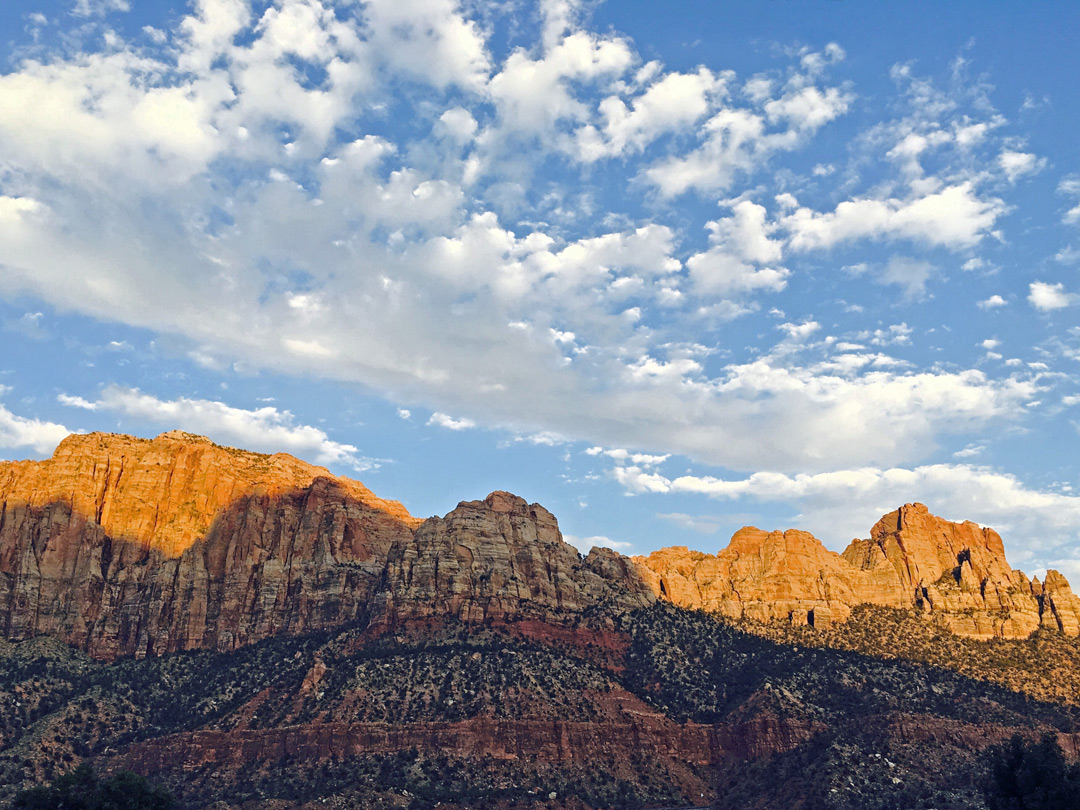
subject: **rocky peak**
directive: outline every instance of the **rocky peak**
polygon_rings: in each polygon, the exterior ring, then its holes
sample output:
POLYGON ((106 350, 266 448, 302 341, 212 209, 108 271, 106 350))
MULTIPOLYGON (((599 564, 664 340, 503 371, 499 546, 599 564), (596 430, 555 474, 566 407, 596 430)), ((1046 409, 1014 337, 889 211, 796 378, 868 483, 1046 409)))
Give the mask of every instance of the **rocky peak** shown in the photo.
POLYGON ((508 492, 502 491, 494 491, 485 498, 482 503, 490 510, 497 513, 528 514, 529 506, 525 499, 508 492))
POLYGON ((1080 634, 1080 602, 1058 572, 1048 572, 1045 583, 1029 582, 1021 572, 1013 571, 1006 561, 1002 539, 995 531, 968 521, 957 523, 934 516, 924 504, 913 502, 883 516, 872 528, 869 539, 853 541, 841 556, 826 549, 811 533, 795 530, 767 532, 750 526, 737 531, 726 548, 714 556, 674 546, 633 560, 656 595, 687 607, 718 611, 733 618, 819 623, 846 618, 856 604, 865 603, 923 610, 928 617, 957 633, 980 638, 1025 637, 1041 625, 1073 635, 1080 634))
POLYGON ((912 503, 904 506, 882 517, 872 529, 870 541, 854 541, 852 545, 864 559, 880 559, 873 555, 868 556, 859 546, 871 543, 877 546, 886 560, 895 568, 906 586, 913 587, 935 582, 948 574, 959 580, 965 576, 982 581, 988 578, 1011 585, 1015 584, 1015 577, 1006 560, 1002 539, 996 532, 969 521, 956 523, 934 516, 923 503, 912 503))
POLYGON ((463 502, 445 517, 418 521, 399 503, 378 498, 362 484, 283 454, 265 455, 224 447, 184 431, 170 431, 151 440, 107 434, 68 436, 48 461, 0 464, 0 635, 15 639, 48 632, 106 658, 202 647, 229 649, 278 633, 304 632, 359 620, 377 623, 430 615, 455 615, 465 619, 574 612, 608 599, 638 607, 655 599, 634 568, 598 555, 584 560, 564 542, 552 513, 508 492, 494 491, 485 500, 463 502))
POLYGON ((187 444, 204 444, 213 445, 214 443, 207 437, 191 433, 181 430, 171 430, 158 435, 153 441, 157 442, 168 441, 175 441, 187 444))

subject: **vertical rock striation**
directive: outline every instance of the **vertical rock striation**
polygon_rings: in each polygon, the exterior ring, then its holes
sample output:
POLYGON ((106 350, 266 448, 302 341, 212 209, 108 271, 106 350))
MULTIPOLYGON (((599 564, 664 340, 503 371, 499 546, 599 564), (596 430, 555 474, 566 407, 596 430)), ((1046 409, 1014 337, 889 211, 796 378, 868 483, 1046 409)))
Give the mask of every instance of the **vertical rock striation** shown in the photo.
POLYGON ((562 624, 598 604, 621 612, 650 604, 658 598, 740 619, 783 620, 820 626, 845 619, 859 602, 918 609, 954 633, 980 638, 1026 636, 1040 626, 1080 635, 1080 601, 1059 572, 1034 581, 1008 567, 1001 538, 990 529, 936 518, 921 504, 909 504, 881 518, 866 540, 854 540, 841 556, 804 531, 768 532, 744 527, 717 556, 674 547, 631 559, 597 548, 584 558, 563 541, 553 514, 504 491, 461 504, 444 517, 419 521, 399 503, 379 498, 361 484, 283 454, 264 455, 217 446, 205 438, 174 431, 149 440, 106 434, 70 436, 47 461, 0 463, 0 634, 12 640, 48 633, 105 658, 199 648, 232 649, 276 634, 309 632, 355 622, 379 626, 427 616, 454 616, 467 620, 527 618, 562 624))
POLYGON ((634 567, 595 553, 584 560, 562 539, 554 516, 542 507, 500 491, 482 501, 463 503, 446 517, 420 522, 397 502, 380 499, 361 484, 283 454, 269 456, 220 447, 204 438, 174 431, 150 440, 104 434, 68 437, 49 461, 0 463, 0 633, 11 640, 47 633, 83 648, 98 657, 139 656, 193 648, 231 649, 275 634, 308 632, 352 622, 391 623, 400 618, 452 614, 467 619, 513 615, 552 616, 609 600, 628 608, 655 600, 634 567))

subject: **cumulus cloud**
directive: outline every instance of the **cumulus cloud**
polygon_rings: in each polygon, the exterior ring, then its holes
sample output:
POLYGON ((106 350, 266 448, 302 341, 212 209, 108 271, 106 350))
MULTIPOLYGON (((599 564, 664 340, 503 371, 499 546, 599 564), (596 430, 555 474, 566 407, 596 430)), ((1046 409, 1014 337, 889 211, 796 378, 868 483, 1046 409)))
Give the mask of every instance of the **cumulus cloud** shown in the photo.
POLYGON ((962 464, 937 464, 907 468, 870 467, 807 475, 760 472, 741 479, 688 475, 672 478, 631 465, 614 467, 613 476, 629 493, 696 494, 719 500, 731 501, 746 498, 752 501, 793 503, 800 511, 796 527, 812 530, 834 550, 841 550, 851 537, 864 537, 881 515, 907 502, 925 502, 934 513, 951 520, 970 520, 996 528, 1004 537, 1013 564, 1039 562, 1072 539, 1076 526, 1080 524, 1080 496, 1031 489, 1016 477, 984 467, 962 464))
POLYGON ((1041 171, 1047 164, 1046 158, 1038 158, 1035 154, 1006 149, 1000 153, 998 160, 999 165, 1010 183, 1014 183, 1021 177, 1041 171))
MULTIPOLYGON (((28 448, 37 455, 46 455, 51 453, 59 442, 73 431, 60 424, 16 415, 0 404, 0 449, 8 450, 28 448)), ((0 385, 0 394, 5 393, 6 389, 0 385)))
POLYGON ((323 464, 345 465, 359 472, 378 466, 378 461, 362 456, 356 447, 334 441, 320 428, 297 423, 292 413, 269 406, 253 409, 236 408, 219 401, 188 398, 164 400, 136 389, 116 385, 105 387, 95 401, 62 393, 57 399, 62 405, 94 411, 114 413, 140 422, 202 434, 220 443, 269 452, 286 452, 323 464))
POLYGON ((860 198, 842 202, 831 212, 817 212, 801 207, 786 216, 782 223, 791 233, 791 246, 797 250, 823 249, 860 239, 893 240, 903 238, 935 246, 957 249, 973 246, 984 238, 1006 209, 1000 198, 980 198, 970 180, 928 194, 910 199, 890 198, 860 198))
POLYGON ((627 103, 618 95, 609 96, 599 103, 599 110, 604 122, 598 127, 590 124, 583 127, 576 133, 579 154, 582 160, 590 162, 632 151, 640 151, 662 134, 688 128, 709 111, 711 97, 722 96, 726 88, 725 78, 715 74, 702 66, 694 73, 671 73, 664 75, 627 103))
POLYGON ((788 271, 785 267, 767 265, 779 263, 783 253, 781 241, 771 237, 776 225, 766 222, 766 209, 761 205, 745 200, 732 206, 732 216, 708 223, 710 250, 691 256, 687 262, 690 276, 699 291, 710 294, 731 295, 761 291, 780 292, 787 284, 788 271))
POLYGON ((1029 284, 1028 302, 1038 310, 1045 312, 1066 308, 1074 304, 1080 299, 1080 295, 1066 291, 1063 283, 1049 283, 1036 281, 1029 284))
POLYGON ((102 16, 111 12, 125 12, 130 10, 130 0, 76 0, 71 12, 75 16, 79 17, 102 16))
MULTIPOLYGON (((1072 198, 1075 200, 1080 200, 1080 175, 1068 175, 1061 180, 1057 189, 1058 193, 1072 198)), ((1069 209, 1062 217, 1062 222, 1066 224, 1075 224, 1080 223, 1080 202, 1069 209)))
POLYGON ((563 540, 578 549, 579 553, 586 554, 593 548, 597 546, 625 552, 632 548, 632 544, 624 541, 616 541, 604 536, 600 535, 581 537, 570 534, 563 534, 563 540))
POLYGON ((993 309, 1006 306, 1008 302, 1000 295, 994 294, 988 298, 977 302, 977 306, 982 309, 993 309))
POLYGON ((765 164, 771 156, 798 148, 823 127, 846 113, 854 96, 841 87, 822 87, 813 83, 825 65, 843 57, 803 60, 808 73, 794 75, 779 88, 779 93, 773 97, 773 83, 767 80, 748 84, 747 94, 753 103, 750 107, 721 106, 701 125, 702 143, 690 153, 661 159, 642 172, 642 179, 654 187, 662 197, 674 197, 690 191, 707 193, 725 190, 739 177, 751 174, 765 164))
POLYGON ((928 262, 901 256, 893 256, 887 263, 880 274, 879 279, 882 284, 896 285, 902 288, 906 296, 911 299, 919 299, 925 296, 927 282, 937 273, 934 265, 928 262))
POLYGON ((649 467, 661 464, 668 459, 670 455, 661 455, 638 453, 632 453, 624 448, 605 449, 601 447, 595 446, 587 449, 586 454, 592 456, 603 456, 622 463, 629 462, 633 464, 649 467))
MULTIPOLYGON (((792 342, 813 317, 792 308, 780 349, 770 321, 749 357, 740 351, 756 338, 717 329, 765 310, 759 299, 789 292, 825 251, 888 240, 911 261, 886 268, 889 281, 917 298, 934 277, 918 250, 966 250, 991 236, 1005 207, 957 162, 915 184, 881 143, 867 136, 891 181, 809 197, 844 201, 812 208, 793 197, 794 181, 744 193, 703 215, 699 200, 680 209, 679 195, 695 191, 715 202, 717 193, 767 168, 790 172, 782 163, 850 110, 856 89, 828 78, 843 55, 839 46, 799 53, 770 75, 739 77, 717 65, 676 71, 646 60, 628 37, 589 29, 575 3, 544 2, 537 31, 525 27, 509 54, 492 47, 476 6, 441 0, 354 3, 308 0, 253 6, 241 0, 199 0, 159 37, 129 42, 116 33, 108 47, 23 60, 0 75, 0 144, 6 169, 0 202, 1 296, 37 299, 54 308, 171 337, 208 369, 245 368, 359 384, 398 403, 430 402, 433 427, 496 426, 524 436, 558 436, 608 447, 642 446, 658 457, 670 452, 737 469, 821 470, 923 456, 947 433, 1019 418, 1035 389, 1029 380, 958 369, 899 370, 886 355, 853 350, 844 358, 793 360, 792 342), (612 181, 602 205, 591 187, 612 181)), ((285 411, 246 411, 203 400, 159 400, 149 393, 108 389, 92 404, 148 419, 191 415, 241 443, 278 446, 349 464, 367 464, 355 450, 302 430, 285 411)), ((1002 152, 991 121, 949 130, 954 145, 1002 152)), ((911 343, 913 330, 866 324, 865 346, 911 343)))
POLYGON ((456 419, 445 413, 439 412, 433 412, 426 425, 432 426, 436 426, 455 431, 458 431, 475 428, 476 424, 473 420, 466 418, 458 418, 456 419))

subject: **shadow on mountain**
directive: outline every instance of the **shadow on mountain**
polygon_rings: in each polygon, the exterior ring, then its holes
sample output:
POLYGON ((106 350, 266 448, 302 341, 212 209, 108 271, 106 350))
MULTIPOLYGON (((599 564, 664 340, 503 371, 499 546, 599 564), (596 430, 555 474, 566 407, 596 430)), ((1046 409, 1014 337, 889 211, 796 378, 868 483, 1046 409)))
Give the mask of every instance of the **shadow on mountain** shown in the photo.
POLYGON ((217 514, 205 536, 193 539, 179 556, 169 556, 143 542, 109 536, 94 519, 74 512, 66 503, 56 502, 40 507, 7 508, 0 517, 0 610, 5 638, 16 639, 47 633, 89 651, 95 657, 141 656, 192 648, 230 649, 278 633, 302 633, 363 618, 390 547, 414 536, 410 525, 353 497, 332 479, 318 478, 306 489, 293 489, 276 496, 255 494, 242 497, 217 514))

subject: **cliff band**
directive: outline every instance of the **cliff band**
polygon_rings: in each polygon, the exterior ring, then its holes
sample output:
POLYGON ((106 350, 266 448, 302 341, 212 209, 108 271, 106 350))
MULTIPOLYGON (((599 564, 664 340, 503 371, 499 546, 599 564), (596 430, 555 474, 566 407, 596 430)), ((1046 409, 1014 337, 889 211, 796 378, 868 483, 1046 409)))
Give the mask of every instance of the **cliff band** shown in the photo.
POLYGON ((277 634, 298 634, 354 622, 377 627, 430 616, 453 616, 467 621, 534 617, 556 626, 599 604, 624 612, 665 598, 681 606, 719 612, 734 619, 780 620, 821 626, 845 619, 860 602, 917 610, 954 633, 979 638, 1023 638, 1039 627, 1080 635, 1080 601, 1060 574, 1050 570, 1042 583, 1008 567, 1001 538, 991 529, 936 518, 921 504, 907 505, 883 517, 863 539, 836 555, 807 532, 741 529, 717 556, 673 547, 630 559, 597 547, 584 559, 562 539, 555 517, 543 507, 502 492, 462 504, 443 518, 416 519, 399 503, 378 498, 361 484, 283 454, 264 455, 217 446, 204 438, 173 431, 149 440, 104 433, 65 438, 49 461, 0 463, 0 634, 13 641, 47 633, 105 659, 199 648, 229 650, 277 634))

